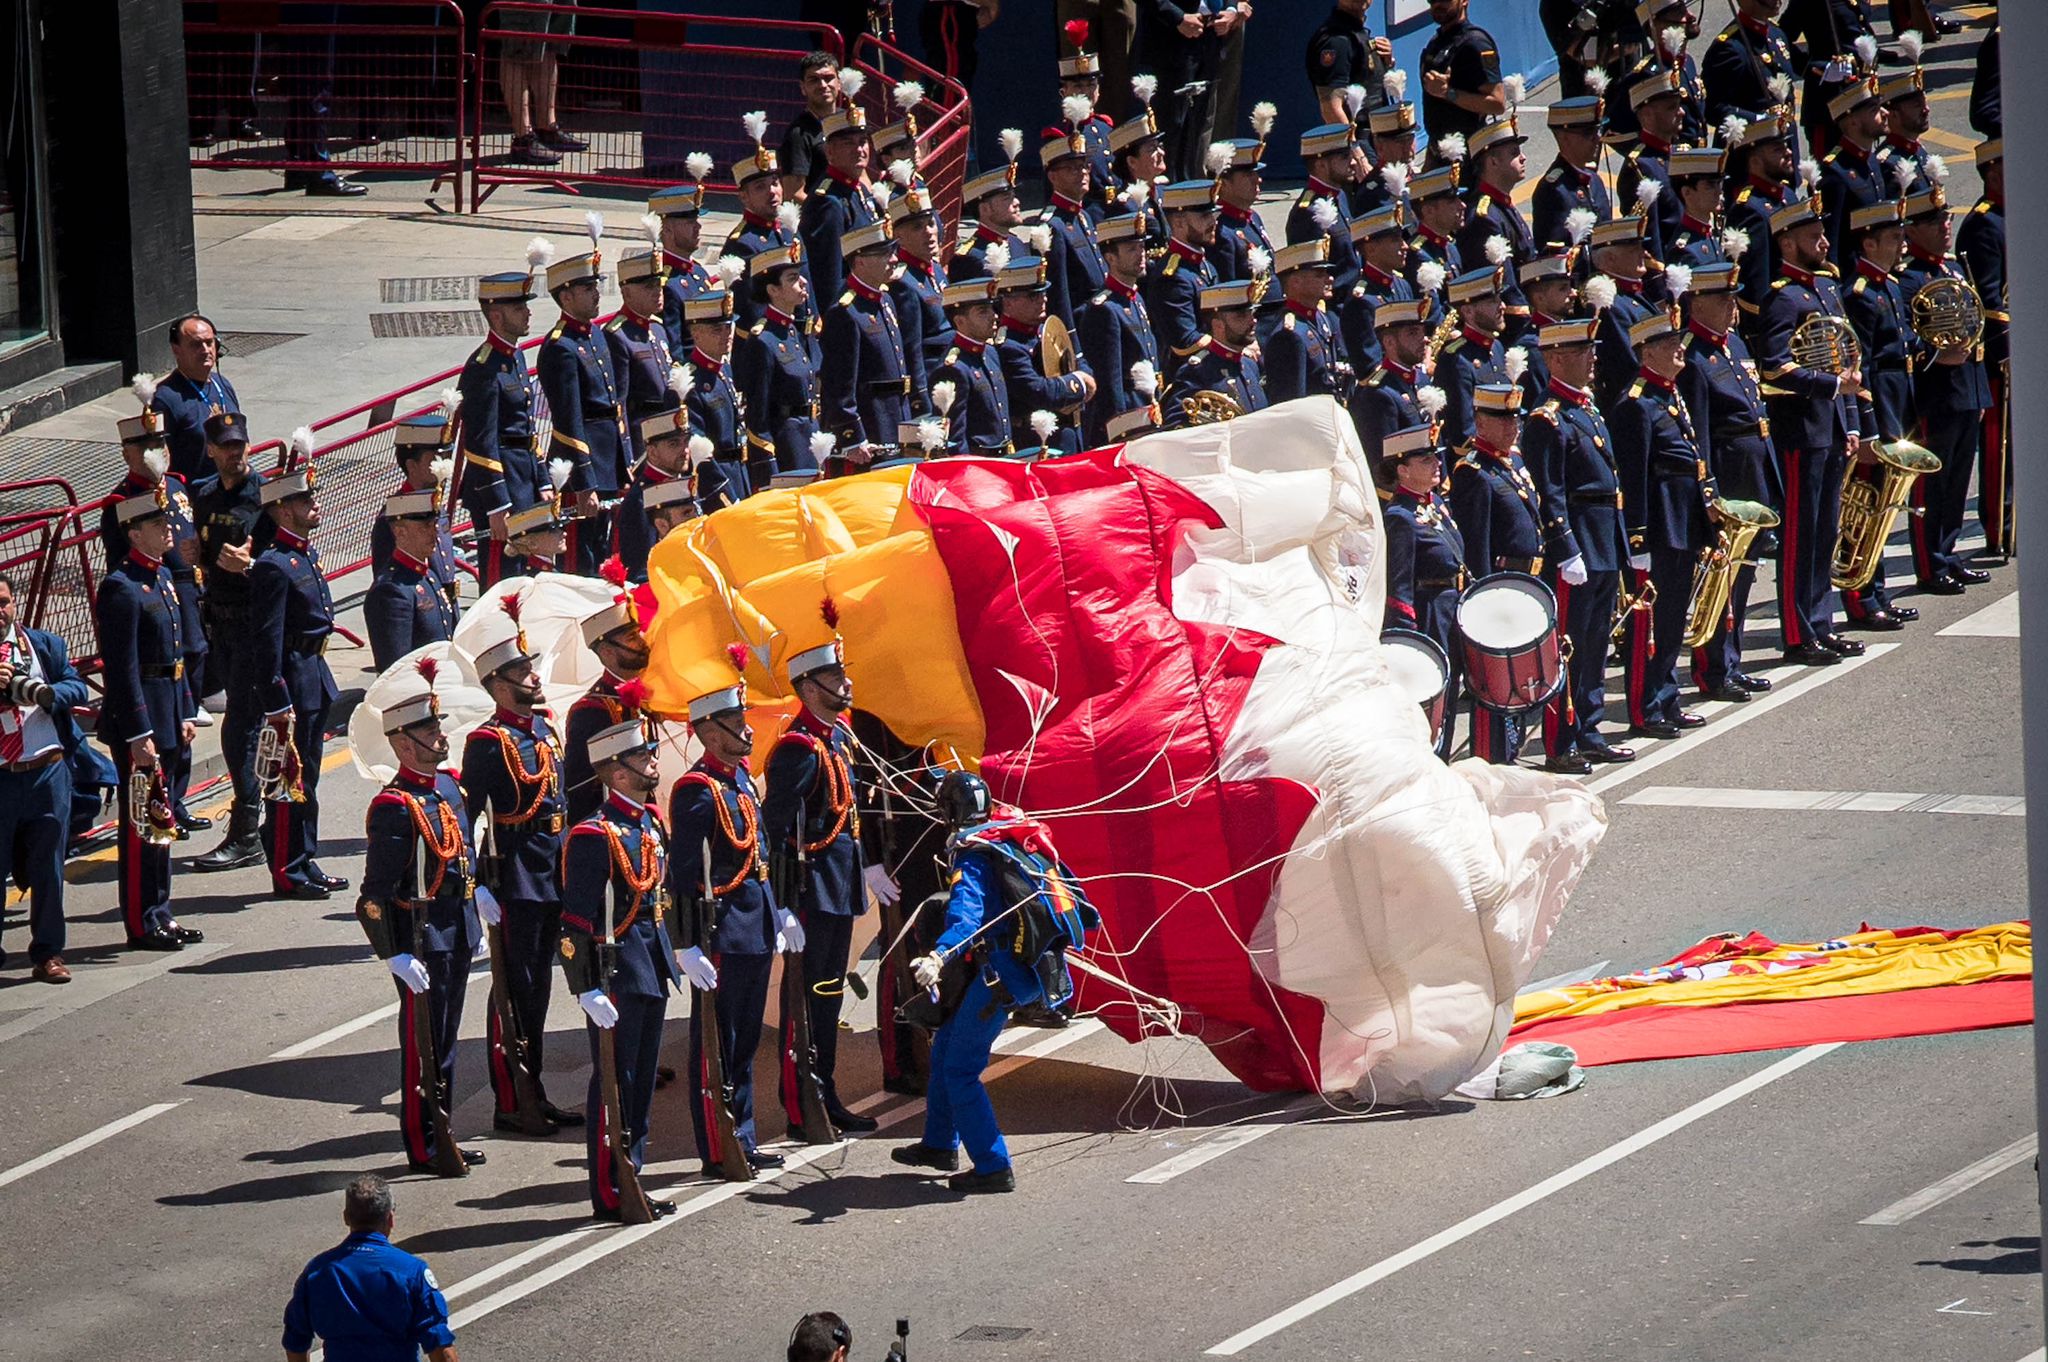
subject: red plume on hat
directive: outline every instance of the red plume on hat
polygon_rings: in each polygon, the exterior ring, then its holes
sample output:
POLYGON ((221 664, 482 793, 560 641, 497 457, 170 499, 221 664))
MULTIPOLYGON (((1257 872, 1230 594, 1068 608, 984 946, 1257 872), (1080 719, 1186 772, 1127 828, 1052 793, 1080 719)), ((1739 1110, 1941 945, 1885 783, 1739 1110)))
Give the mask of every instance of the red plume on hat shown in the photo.
POLYGON ((840 623, 840 613, 836 604, 829 595, 822 599, 820 606, 820 616, 826 626, 836 632, 840 623))
POLYGON ((620 556, 615 553, 606 559, 600 566, 600 575, 603 580, 615 587, 622 588, 626 585, 628 578, 627 570, 620 556))
POLYGON ((751 651, 745 643, 735 642, 727 645, 726 652, 728 657, 736 671, 744 675, 752 656, 751 651))
POLYGON ((650 687, 643 681, 637 678, 630 678, 619 683, 616 689, 618 697, 623 704, 633 711, 645 711, 652 694, 650 687))
POLYGON ((415 664, 417 672, 431 690, 436 682, 439 669, 439 660, 431 656, 426 656, 417 660, 415 664))
POLYGON ((1075 19, 1066 22, 1061 28, 1068 42, 1078 50, 1085 49, 1090 33, 1089 21, 1082 19, 1075 19))
POLYGON ((500 602, 500 607, 508 618, 517 626, 521 620, 522 598, 520 593, 506 593, 500 602))

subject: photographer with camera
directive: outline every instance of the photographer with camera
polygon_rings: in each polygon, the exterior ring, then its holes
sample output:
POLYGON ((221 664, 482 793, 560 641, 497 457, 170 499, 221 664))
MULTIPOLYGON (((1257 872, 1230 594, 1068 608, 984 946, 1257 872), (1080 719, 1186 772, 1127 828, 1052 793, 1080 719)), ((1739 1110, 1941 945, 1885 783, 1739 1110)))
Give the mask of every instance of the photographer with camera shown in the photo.
MULTIPOLYGON (((842 1317, 831 1311, 818 1311, 804 1315, 793 1329, 786 1352, 787 1362, 848 1362, 852 1344, 852 1330, 842 1317)), ((883 1362, 907 1362, 908 1320, 900 1317, 896 1322, 895 1335, 883 1362)))
POLYGON ((70 662, 65 644, 57 635, 19 625, 14 582, 0 575, 0 884, 17 872, 28 885, 30 900, 31 961, 35 980, 53 984, 69 983, 71 975, 61 956, 65 941, 63 861, 71 807, 71 784, 67 757, 82 741, 71 711, 88 700, 88 689, 70 662))

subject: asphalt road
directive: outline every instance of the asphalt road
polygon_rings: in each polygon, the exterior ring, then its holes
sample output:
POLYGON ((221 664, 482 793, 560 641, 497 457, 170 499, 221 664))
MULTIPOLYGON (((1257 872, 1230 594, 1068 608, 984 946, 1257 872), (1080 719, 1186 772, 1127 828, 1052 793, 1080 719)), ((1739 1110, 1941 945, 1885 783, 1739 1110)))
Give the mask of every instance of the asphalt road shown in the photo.
MULTIPOLYGON (((1189 1041, 1129 1045, 1092 1027, 1008 1033, 993 1089, 1021 1174, 1016 1196, 963 1201, 887 1160, 888 1144, 916 1133, 914 1101, 875 1098, 882 1136, 814 1152, 776 1179, 739 1188, 698 1178, 681 1095, 657 1098, 649 1186, 676 1190, 684 1214, 643 1231, 596 1226, 587 1218, 580 1137, 532 1142, 490 1134, 479 1004, 461 1054, 458 1131, 476 1134, 491 1162, 460 1183, 405 1176, 396 1127, 395 985, 371 959, 343 896, 324 906, 270 902, 262 870, 178 879, 179 916, 208 932, 205 946, 168 958, 123 952, 108 860, 74 865, 70 988, 28 984, 18 956, 0 980, 0 1283, 6 1284, 0 1359, 275 1356, 281 1309, 299 1264, 340 1237, 338 1188, 368 1169, 398 1178, 399 1243, 430 1258, 455 1311, 464 1357, 774 1359, 803 1309, 837 1308, 856 1328, 855 1358, 880 1358, 897 1315, 913 1320, 912 1357, 975 1359, 1249 1356, 1318 1358, 1919 1359, 2018 1362, 2040 1346, 2039 1223, 2030 1186, 2031 1034, 2027 1029, 1595 1069, 1582 1093, 1554 1101, 1341 1113, 1310 1100, 1250 1097, 1189 1041)), ((1715 930, 1814 940, 1869 923, 1971 926, 2025 915, 2022 816, 1711 807, 1784 790, 2018 796, 2018 640, 2005 627, 2014 570, 1960 598, 1901 596, 1925 617, 1858 665, 1814 672, 1765 667, 1781 689, 1600 777, 1613 824, 1538 973, 1651 964, 1715 930)), ((369 786, 344 766, 326 780, 327 865, 354 875, 369 786)), ((574 1003, 557 997, 549 1038, 551 1087, 579 1102, 587 1053, 574 1003)), ((879 1091, 866 1017, 844 1047, 850 1094, 879 1091)), ((1773 656, 1762 583, 1755 656, 1773 656)), ((670 1062, 688 1043, 680 1007, 670 1023, 670 1062)), ((363 657, 339 653, 343 684, 360 683, 363 657)), ((1961 129, 1961 102, 1941 102, 1942 125, 1961 129)))

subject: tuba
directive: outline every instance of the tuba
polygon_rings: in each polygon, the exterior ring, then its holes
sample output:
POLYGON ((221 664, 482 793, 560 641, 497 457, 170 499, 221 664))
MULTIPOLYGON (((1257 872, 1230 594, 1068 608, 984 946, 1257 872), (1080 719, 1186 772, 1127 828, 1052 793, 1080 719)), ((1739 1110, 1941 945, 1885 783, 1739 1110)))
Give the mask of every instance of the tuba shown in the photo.
POLYGON ((1942 461, 1928 449, 1903 439, 1877 447, 1877 478, 1849 477, 1844 484, 1841 495, 1838 532, 1831 565, 1831 583, 1844 591, 1858 591, 1867 586, 1874 577, 1886 543, 1918 477, 1940 471, 1942 461))
POLYGON ((1210 390, 1202 390, 1191 393, 1180 401, 1186 424, 1190 427, 1227 421, 1240 417, 1245 413, 1237 402, 1227 394, 1210 390))
POLYGON ((168 846, 178 840, 178 827, 168 794, 162 764, 149 768, 131 770, 128 781, 127 810, 129 824, 143 844, 150 846, 168 846))
POLYGON ((1779 514, 1761 503, 1717 497, 1710 499, 1710 513, 1718 523, 1714 543, 1702 550, 1689 598, 1684 647, 1695 649, 1707 646, 1725 618, 1736 573, 1750 562, 1744 556, 1757 533, 1780 524, 1779 514))
POLYGON ((1980 295, 1972 285, 1959 278, 1943 275, 1932 279, 1915 293, 1910 301, 1911 324, 1917 338, 1935 350, 1949 350, 1975 346, 1982 338, 1985 319, 1980 295))
POLYGON ((1790 337, 1788 347, 1792 362, 1800 367, 1838 375, 1861 367, 1861 346, 1852 324, 1844 317, 1825 312, 1815 312, 1801 322, 1790 337))

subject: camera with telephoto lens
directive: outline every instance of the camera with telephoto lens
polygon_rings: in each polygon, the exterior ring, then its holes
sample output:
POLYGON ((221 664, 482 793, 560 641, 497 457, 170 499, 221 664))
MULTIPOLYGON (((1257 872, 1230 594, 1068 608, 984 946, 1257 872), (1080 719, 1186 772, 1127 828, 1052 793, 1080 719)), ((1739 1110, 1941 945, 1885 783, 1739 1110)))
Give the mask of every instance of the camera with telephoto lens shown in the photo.
POLYGON ((9 684, 7 693, 9 703, 18 706, 31 706, 50 711, 54 706, 54 689, 45 681, 31 676, 16 676, 9 684))

